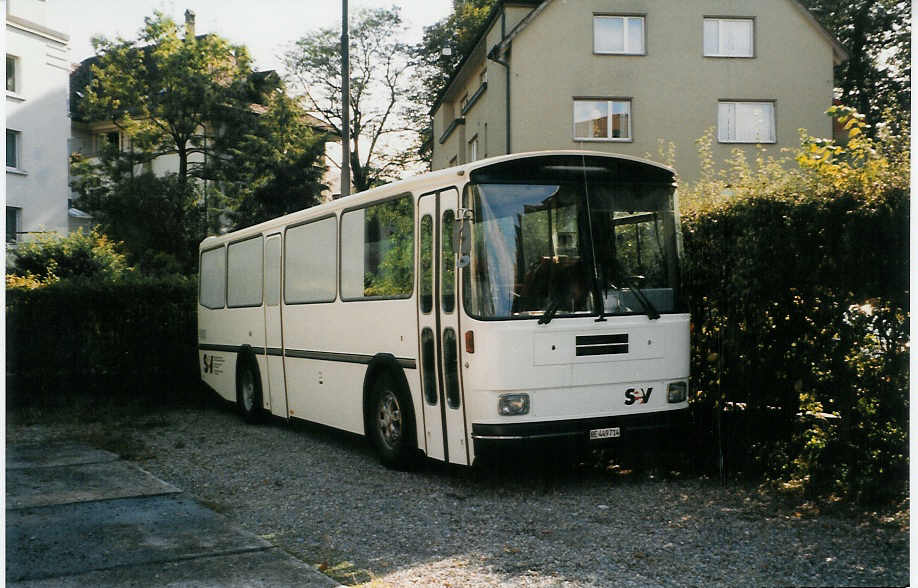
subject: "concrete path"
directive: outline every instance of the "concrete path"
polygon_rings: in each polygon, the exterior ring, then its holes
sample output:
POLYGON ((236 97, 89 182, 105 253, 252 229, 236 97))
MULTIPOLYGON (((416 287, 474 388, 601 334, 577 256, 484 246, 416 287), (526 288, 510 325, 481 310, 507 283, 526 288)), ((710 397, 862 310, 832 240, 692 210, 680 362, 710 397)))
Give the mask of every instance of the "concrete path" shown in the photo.
POLYGON ((8 586, 94 586, 107 587, 140 586, 336 586, 336 582, 256 536, 233 525, 225 517, 205 507, 175 487, 111 453, 74 443, 36 446, 11 445, 6 448, 6 582, 8 586))

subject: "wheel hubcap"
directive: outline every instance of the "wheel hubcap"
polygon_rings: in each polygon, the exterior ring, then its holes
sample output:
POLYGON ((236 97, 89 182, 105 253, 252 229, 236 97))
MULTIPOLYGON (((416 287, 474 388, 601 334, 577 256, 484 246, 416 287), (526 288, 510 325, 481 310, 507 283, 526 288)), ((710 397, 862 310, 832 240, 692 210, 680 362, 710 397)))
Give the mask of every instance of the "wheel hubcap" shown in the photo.
POLYGON ((255 401, 255 392, 254 379, 252 374, 249 370, 245 370, 242 375, 241 380, 241 388, 243 400, 243 404, 246 411, 250 411, 253 409, 255 401))
POLYGON ((398 401, 394 394, 387 389, 382 395, 378 404, 377 417, 377 425, 380 437, 387 447, 391 449, 397 446, 400 440, 402 431, 402 417, 398 401))

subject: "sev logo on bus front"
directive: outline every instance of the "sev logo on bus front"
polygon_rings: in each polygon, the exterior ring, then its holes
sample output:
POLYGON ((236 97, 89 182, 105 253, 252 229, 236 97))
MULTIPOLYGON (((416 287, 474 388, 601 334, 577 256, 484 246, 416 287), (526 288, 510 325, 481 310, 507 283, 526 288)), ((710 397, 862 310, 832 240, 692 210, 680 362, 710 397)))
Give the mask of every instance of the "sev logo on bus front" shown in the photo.
POLYGON ((639 400, 641 404, 645 404, 648 402, 652 392, 652 387, 648 387, 646 390, 643 388, 630 388, 625 391, 625 404, 629 406, 634 404, 639 400))

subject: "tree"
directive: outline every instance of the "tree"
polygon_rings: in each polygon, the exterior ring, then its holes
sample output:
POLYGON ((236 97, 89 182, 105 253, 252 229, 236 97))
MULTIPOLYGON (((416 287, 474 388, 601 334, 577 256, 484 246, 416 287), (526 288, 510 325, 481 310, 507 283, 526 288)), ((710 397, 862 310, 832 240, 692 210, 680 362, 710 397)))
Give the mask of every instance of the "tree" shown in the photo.
POLYGON ((327 187, 320 183, 325 171, 324 162, 326 134, 314 129, 306 113, 297 102, 282 92, 274 92, 268 96, 264 112, 257 117, 253 124, 233 126, 234 130, 243 129, 238 138, 230 130, 221 137, 220 143, 225 145, 226 157, 214 158, 213 176, 221 178, 220 186, 232 204, 228 216, 236 227, 247 226, 318 204, 318 195, 327 187))
POLYGON ((877 124, 887 119, 886 112, 892 111, 891 123, 897 127, 908 119, 910 106, 911 53, 910 36, 911 0, 802 0, 813 14, 840 42, 849 54, 849 59, 836 67, 835 75, 840 101, 865 115, 869 125, 875 129, 877 124))
MULTIPOLYGON (((365 190, 395 178, 414 159, 407 150, 392 146, 391 142, 410 136, 412 132, 407 122, 412 104, 407 103, 413 76, 408 45, 399 40, 405 29, 398 7, 388 9, 366 9, 359 12, 349 29, 350 84, 351 175, 353 186, 358 191, 365 190)), ((342 135, 340 29, 325 28, 308 34, 297 41, 295 47, 286 54, 285 61, 291 82, 301 91, 307 111, 327 125, 338 135, 342 135)))
POLYGON ((322 171, 317 162, 325 155, 316 146, 319 139, 307 131, 305 115, 282 96, 285 88, 275 72, 253 72, 246 50, 215 35, 181 35, 175 22, 158 12, 146 20, 137 40, 95 38, 96 58, 74 75, 75 116, 87 122, 111 121, 126 139, 127 150, 109 144, 96 158, 75 154, 72 159, 72 187, 78 195, 76 205, 94 216, 108 235, 123 242, 140 267, 163 264, 156 253, 165 253, 175 258, 187 272, 195 268, 197 244, 206 233, 225 230, 230 219, 247 223, 278 211, 289 211, 291 193, 299 194, 300 207, 313 203, 321 188, 316 182, 322 171), (156 176, 144 164, 165 156, 176 158, 177 172, 156 176), (251 199, 270 201, 276 197, 286 200, 283 206, 263 206, 251 199))
POLYGON ((92 39, 98 61, 91 66, 92 77, 79 104, 79 114, 88 121, 109 120, 131 138, 136 164, 167 155, 176 155, 179 162, 177 175, 180 183, 187 183, 189 177, 200 173, 202 166, 190 162, 190 155, 205 153, 205 131, 218 113, 228 108, 245 109, 249 101, 252 68, 247 52, 243 46, 234 46, 217 35, 180 36, 176 23, 159 12, 147 18, 137 41, 99 37, 92 39))
POLYGON ((412 121, 420 136, 418 143, 419 155, 422 160, 429 162, 431 155, 432 131, 428 114, 433 107, 436 100, 445 89, 448 81, 472 46, 497 0, 468 0, 460 3, 454 3, 453 13, 429 27, 425 27, 422 41, 412 49, 414 63, 419 73, 420 82, 412 99, 424 107, 417 111, 412 121))

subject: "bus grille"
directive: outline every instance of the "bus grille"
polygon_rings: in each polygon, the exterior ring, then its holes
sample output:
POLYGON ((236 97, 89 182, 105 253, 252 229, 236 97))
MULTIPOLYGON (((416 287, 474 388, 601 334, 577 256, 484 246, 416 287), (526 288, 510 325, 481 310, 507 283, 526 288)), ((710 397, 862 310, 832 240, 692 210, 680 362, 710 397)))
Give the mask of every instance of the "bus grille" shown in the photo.
POLYGON ((615 354, 624 354, 629 353, 628 334, 612 334, 608 335, 600 335, 576 336, 576 356, 585 356, 615 354))

